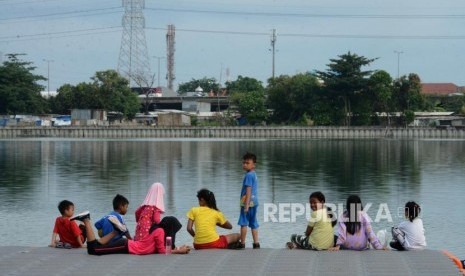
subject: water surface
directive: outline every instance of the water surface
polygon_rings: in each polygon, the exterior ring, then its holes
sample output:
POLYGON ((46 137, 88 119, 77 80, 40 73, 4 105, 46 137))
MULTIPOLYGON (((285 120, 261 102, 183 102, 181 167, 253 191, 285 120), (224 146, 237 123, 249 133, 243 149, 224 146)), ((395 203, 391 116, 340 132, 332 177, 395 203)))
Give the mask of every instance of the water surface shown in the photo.
MULTIPOLYGON (((209 188, 216 194, 218 206, 238 231, 238 202, 242 179, 241 156, 248 150, 258 155, 257 173, 259 177, 260 225, 259 235, 262 247, 282 248, 291 233, 302 233, 306 227, 306 215, 299 215, 290 223, 292 207, 299 214, 298 204, 306 204, 311 192, 319 190, 325 194, 328 202, 340 207, 350 193, 360 195, 371 217, 375 219, 379 211, 384 215, 389 211, 393 221, 389 221, 385 218, 373 223, 375 230, 388 229, 402 220, 397 211, 406 201, 415 200, 421 204, 428 245, 432 249, 446 249, 465 259, 465 251, 463 210, 465 210, 465 141, 459 140, 281 140, 159 140, 105 140, 22 139, 16 140, 0 140, 0 230, 0 245, 46 246, 50 241, 55 217, 59 215, 56 206, 61 199, 74 201, 77 211, 90 210, 94 220, 112 210, 112 199, 117 192, 124 195, 131 201, 126 219, 130 230, 135 228, 134 211, 143 200, 148 187, 154 182, 161 182, 165 185, 167 214, 176 216, 186 225, 185 213, 192 207, 197 205, 196 191, 202 188, 209 188), (281 222, 270 222, 267 204, 274 204, 283 211, 275 214, 277 219, 281 214, 281 222)), ((191 243, 191 238, 183 227, 177 239, 180 243, 191 243)))

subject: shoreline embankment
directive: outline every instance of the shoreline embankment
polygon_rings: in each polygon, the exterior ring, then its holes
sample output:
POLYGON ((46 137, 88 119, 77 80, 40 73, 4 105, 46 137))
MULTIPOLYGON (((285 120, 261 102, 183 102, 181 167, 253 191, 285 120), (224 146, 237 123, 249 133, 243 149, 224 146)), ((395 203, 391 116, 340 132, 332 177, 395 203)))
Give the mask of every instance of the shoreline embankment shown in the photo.
POLYGON ((379 139, 383 138, 400 139, 465 139, 465 129, 447 128, 393 128, 371 127, 292 127, 288 126, 278 127, 181 127, 111 127, 10 127, 0 128, 0 139, 31 138, 91 138, 114 139, 143 138, 209 138, 244 139, 350 139, 379 139))

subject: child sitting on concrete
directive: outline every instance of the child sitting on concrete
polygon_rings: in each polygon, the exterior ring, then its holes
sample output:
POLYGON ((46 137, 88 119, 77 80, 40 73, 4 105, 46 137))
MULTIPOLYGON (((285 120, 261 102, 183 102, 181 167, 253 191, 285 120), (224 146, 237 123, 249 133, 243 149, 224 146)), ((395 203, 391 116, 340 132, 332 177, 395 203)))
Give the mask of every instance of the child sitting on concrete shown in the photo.
MULTIPOLYGON (((116 217, 121 224, 126 225, 122 216, 126 214, 128 209, 129 202, 127 198, 117 193, 113 200, 113 211, 99 220, 94 224, 98 232, 99 237, 102 237, 114 231, 113 224, 109 220, 110 216, 116 217)), ((110 242, 115 242, 124 237, 122 234, 117 234, 110 242)), ((132 239, 132 238, 128 230, 124 235, 128 239, 132 239)))
POLYGON ((85 230, 83 225, 79 226, 74 222, 69 219, 74 216, 74 204, 70 201, 64 200, 59 203, 58 208, 61 215, 56 218, 51 240, 50 247, 63 248, 76 248, 85 247, 84 243, 86 240, 85 230))

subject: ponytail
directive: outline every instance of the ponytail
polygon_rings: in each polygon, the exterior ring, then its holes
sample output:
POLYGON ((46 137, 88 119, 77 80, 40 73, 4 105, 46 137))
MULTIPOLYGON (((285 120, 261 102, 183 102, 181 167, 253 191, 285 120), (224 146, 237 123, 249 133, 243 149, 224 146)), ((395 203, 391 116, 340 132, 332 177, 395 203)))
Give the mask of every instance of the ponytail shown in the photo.
POLYGON ((199 199, 203 198, 206 203, 207 207, 212 208, 210 209, 218 210, 217 206, 216 205, 216 200, 214 195, 213 192, 212 192, 207 189, 200 189, 197 194, 197 198, 199 199))

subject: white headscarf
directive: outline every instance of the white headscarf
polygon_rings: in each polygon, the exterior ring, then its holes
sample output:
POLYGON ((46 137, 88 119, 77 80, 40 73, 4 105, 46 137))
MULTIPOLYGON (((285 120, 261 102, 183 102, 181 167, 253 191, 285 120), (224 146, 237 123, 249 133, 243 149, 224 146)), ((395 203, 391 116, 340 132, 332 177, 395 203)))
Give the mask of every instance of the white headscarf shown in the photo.
POLYGON ((153 206, 154 206, 163 212, 165 211, 164 204, 164 195, 165 191, 163 186, 162 184, 157 182, 152 184, 147 193, 146 197, 141 205, 142 206, 146 205, 153 206))

